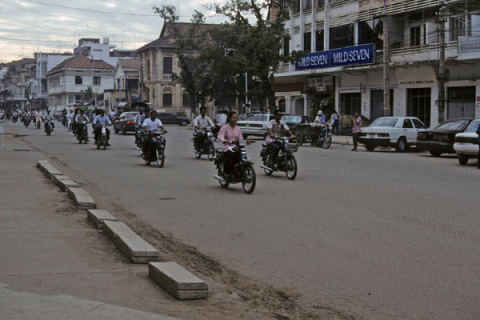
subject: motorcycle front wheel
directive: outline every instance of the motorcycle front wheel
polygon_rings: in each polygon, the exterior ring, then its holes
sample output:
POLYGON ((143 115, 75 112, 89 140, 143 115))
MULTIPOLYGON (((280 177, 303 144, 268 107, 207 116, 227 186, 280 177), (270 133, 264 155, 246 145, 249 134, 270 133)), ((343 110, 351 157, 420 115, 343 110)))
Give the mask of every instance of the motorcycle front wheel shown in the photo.
POLYGON ((292 156, 291 156, 289 157, 288 157, 285 170, 286 175, 289 180, 294 180, 297 174, 297 170, 298 170, 296 159, 292 156))
MULTIPOLYGON (((269 176, 272 175, 273 171, 274 170, 264 168, 264 170, 265 174, 269 176)), ((263 161, 263 165, 266 166, 267 166, 267 160, 265 160, 269 158, 267 158, 263 161)))
POLYGON ((244 172, 243 173, 242 186, 245 193, 250 194, 254 191, 256 183, 256 176, 254 168, 250 165, 248 165, 243 168, 244 172))
MULTIPOLYGON (((218 165, 218 170, 217 172, 218 176, 223 177, 224 177, 224 173, 223 168, 224 164, 222 163, 218 165)), ((218 180, 221 186, 221 187, 226 188, 229 186, 229 182, 227 181, 218 180)))
POLYGON ((160 169, 161 168, 163 167, 165 158, 164 157, 164 150, 160 148, 157 148, 156 151, 156 159, 157 165, 160 169))
POLYGON ((213 143, 211 141, 208 145, 207 152, 207 156, 210 161, 212 161, 214 159, 215 155, 215 148, 213 143))
POLYGON ((331 135, 327 135, 323 144, 323 146, 326 150, 327 149, 331 146, 332 142, 332 137, 331 135))
POLYGON ((316 146, 318 147, 322 147, 324 143, 324 139, 319 136, 315 142, 316 146))
POLYGON ((102 135, 102 144, 103 150, 106 150, 107 145, 107 141, 106 136, 102 135))

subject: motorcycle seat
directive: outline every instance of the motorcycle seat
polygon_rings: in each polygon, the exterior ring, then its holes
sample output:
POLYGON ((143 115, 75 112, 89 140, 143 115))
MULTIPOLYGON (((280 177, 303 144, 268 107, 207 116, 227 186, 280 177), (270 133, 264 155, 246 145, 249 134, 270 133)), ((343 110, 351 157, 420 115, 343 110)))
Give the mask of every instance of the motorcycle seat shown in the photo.
POLYGON ((266 143, 262 143, 262 147, 267 147, 269 145, 266 143))

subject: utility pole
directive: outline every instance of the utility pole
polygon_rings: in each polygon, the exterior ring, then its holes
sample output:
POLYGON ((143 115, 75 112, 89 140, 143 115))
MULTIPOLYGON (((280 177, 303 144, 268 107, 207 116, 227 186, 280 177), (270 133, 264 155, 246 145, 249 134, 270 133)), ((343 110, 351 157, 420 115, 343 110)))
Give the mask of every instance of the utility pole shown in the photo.
POLYGON ((384 105, 384 116, 391 116, 390 101, 390 97, 389 74, 389 53, 388 30, 388 22, 386 6, 386 0, 384 0, 383 24, 383 69, 384 105))
POLYGON ((439 34, 439 44, 440 48, 439 57, 438 86, 438 123, 443 123, 445 120, 445 89, 446 75, 445 64, 445 6, 442 0, 442 4, 440 8, 438 17, 436 22, 439 24, 438 30, 439 34))

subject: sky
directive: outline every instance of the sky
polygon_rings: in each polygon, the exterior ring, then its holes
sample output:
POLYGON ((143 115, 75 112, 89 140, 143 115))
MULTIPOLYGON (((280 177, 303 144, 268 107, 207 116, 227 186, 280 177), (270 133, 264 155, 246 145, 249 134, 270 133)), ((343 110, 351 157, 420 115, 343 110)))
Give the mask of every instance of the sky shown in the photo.
MULTIPOLYGON (((172 5, 179 7, 180 22, 189 22, 195 9, 207 15, 206 23, 219 23, 225 20, 223 16, 216 16, 213 12, 209 12, 205 5, 214 4, 214 0, 65 0, 0 0, 0 63, 8 62, 33 57, 34 52, 43 52, 54 53, 73 52, 73 48, 77 46, 79 38, 109 38, 109 44, 116 45, 116 49, 136 49, 158 38, 164 21, 153 13, 153 6, 172 5)), ((218 4, 226 0, 216 0, 218 4)))

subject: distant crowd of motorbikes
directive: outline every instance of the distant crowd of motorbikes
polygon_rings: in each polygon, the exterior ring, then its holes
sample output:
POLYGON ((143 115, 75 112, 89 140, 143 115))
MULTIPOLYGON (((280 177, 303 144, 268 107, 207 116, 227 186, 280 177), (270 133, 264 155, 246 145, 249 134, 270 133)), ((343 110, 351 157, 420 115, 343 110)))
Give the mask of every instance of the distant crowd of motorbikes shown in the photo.
MULTIPOLYGON (((217 173, 214 177, 225 188, 232 184, 241 183, 244 191, 251 194, 254 190, 256 183, 256 175, 252 160, 247 154, 246 147, 256 141, 241 139, 234 141, 222 141, 223 148, 214 148, 221 127, 228 124, 224 121, 220 124, 217 116, 214 123, 203 113, 194 120, 193 145, 194 156, 199 160, 204 154, 210 161, 214 161, 217 173), (229 154, 230 150, 235 156, 232 174, 225 174, 225 166, 227 161, 225 151, 229 154)), ((19 119, 27 128, 33 120, 36 128, 40 129, 43 123, 45 133, 49 136, 54 130, 54 119, 59 120, 68 131, 73 133, 79 144, 87 144, 89 140, 89 123, 91 123, 95 138, 94 143, 98 149, 106 150, 109 145, 109 132, 107 126, 112 125, 112 121, 101 109, 94 113, 86 114, 79 109, 74 113, 63 113, 54 115, 48 111, 29 113, 31 112, 15 112, 6 116, 16 123, 19 119)), ((295 141, 295 136, 288 130, 291 137, 273 134, 273 131, 269 131, 270 137, 269 143, 263 143, 260 155, 262 162, 260 166, 268 177, 275 172, 284 172, 289 180, 293 180, 297 177, 298 167, 294 154, 303 141, 295 141), (277 151, 272 152, 273 145, 277 151)), ((160 168, 164 166, 166 142, 164 135, 166 131, 163 127, 147 128, 144 123, 147 118, 152 123, 154 123, 154 112, 148 117, 141 111, 135 120, 136 125, 135 136, 135 146, 140 155, 147 165, 154 163, 160 168)), ((312 143, 320 147, 329 148, 332 141, 331 126, 327 124, 319 127, 312 139, 312 143)))

